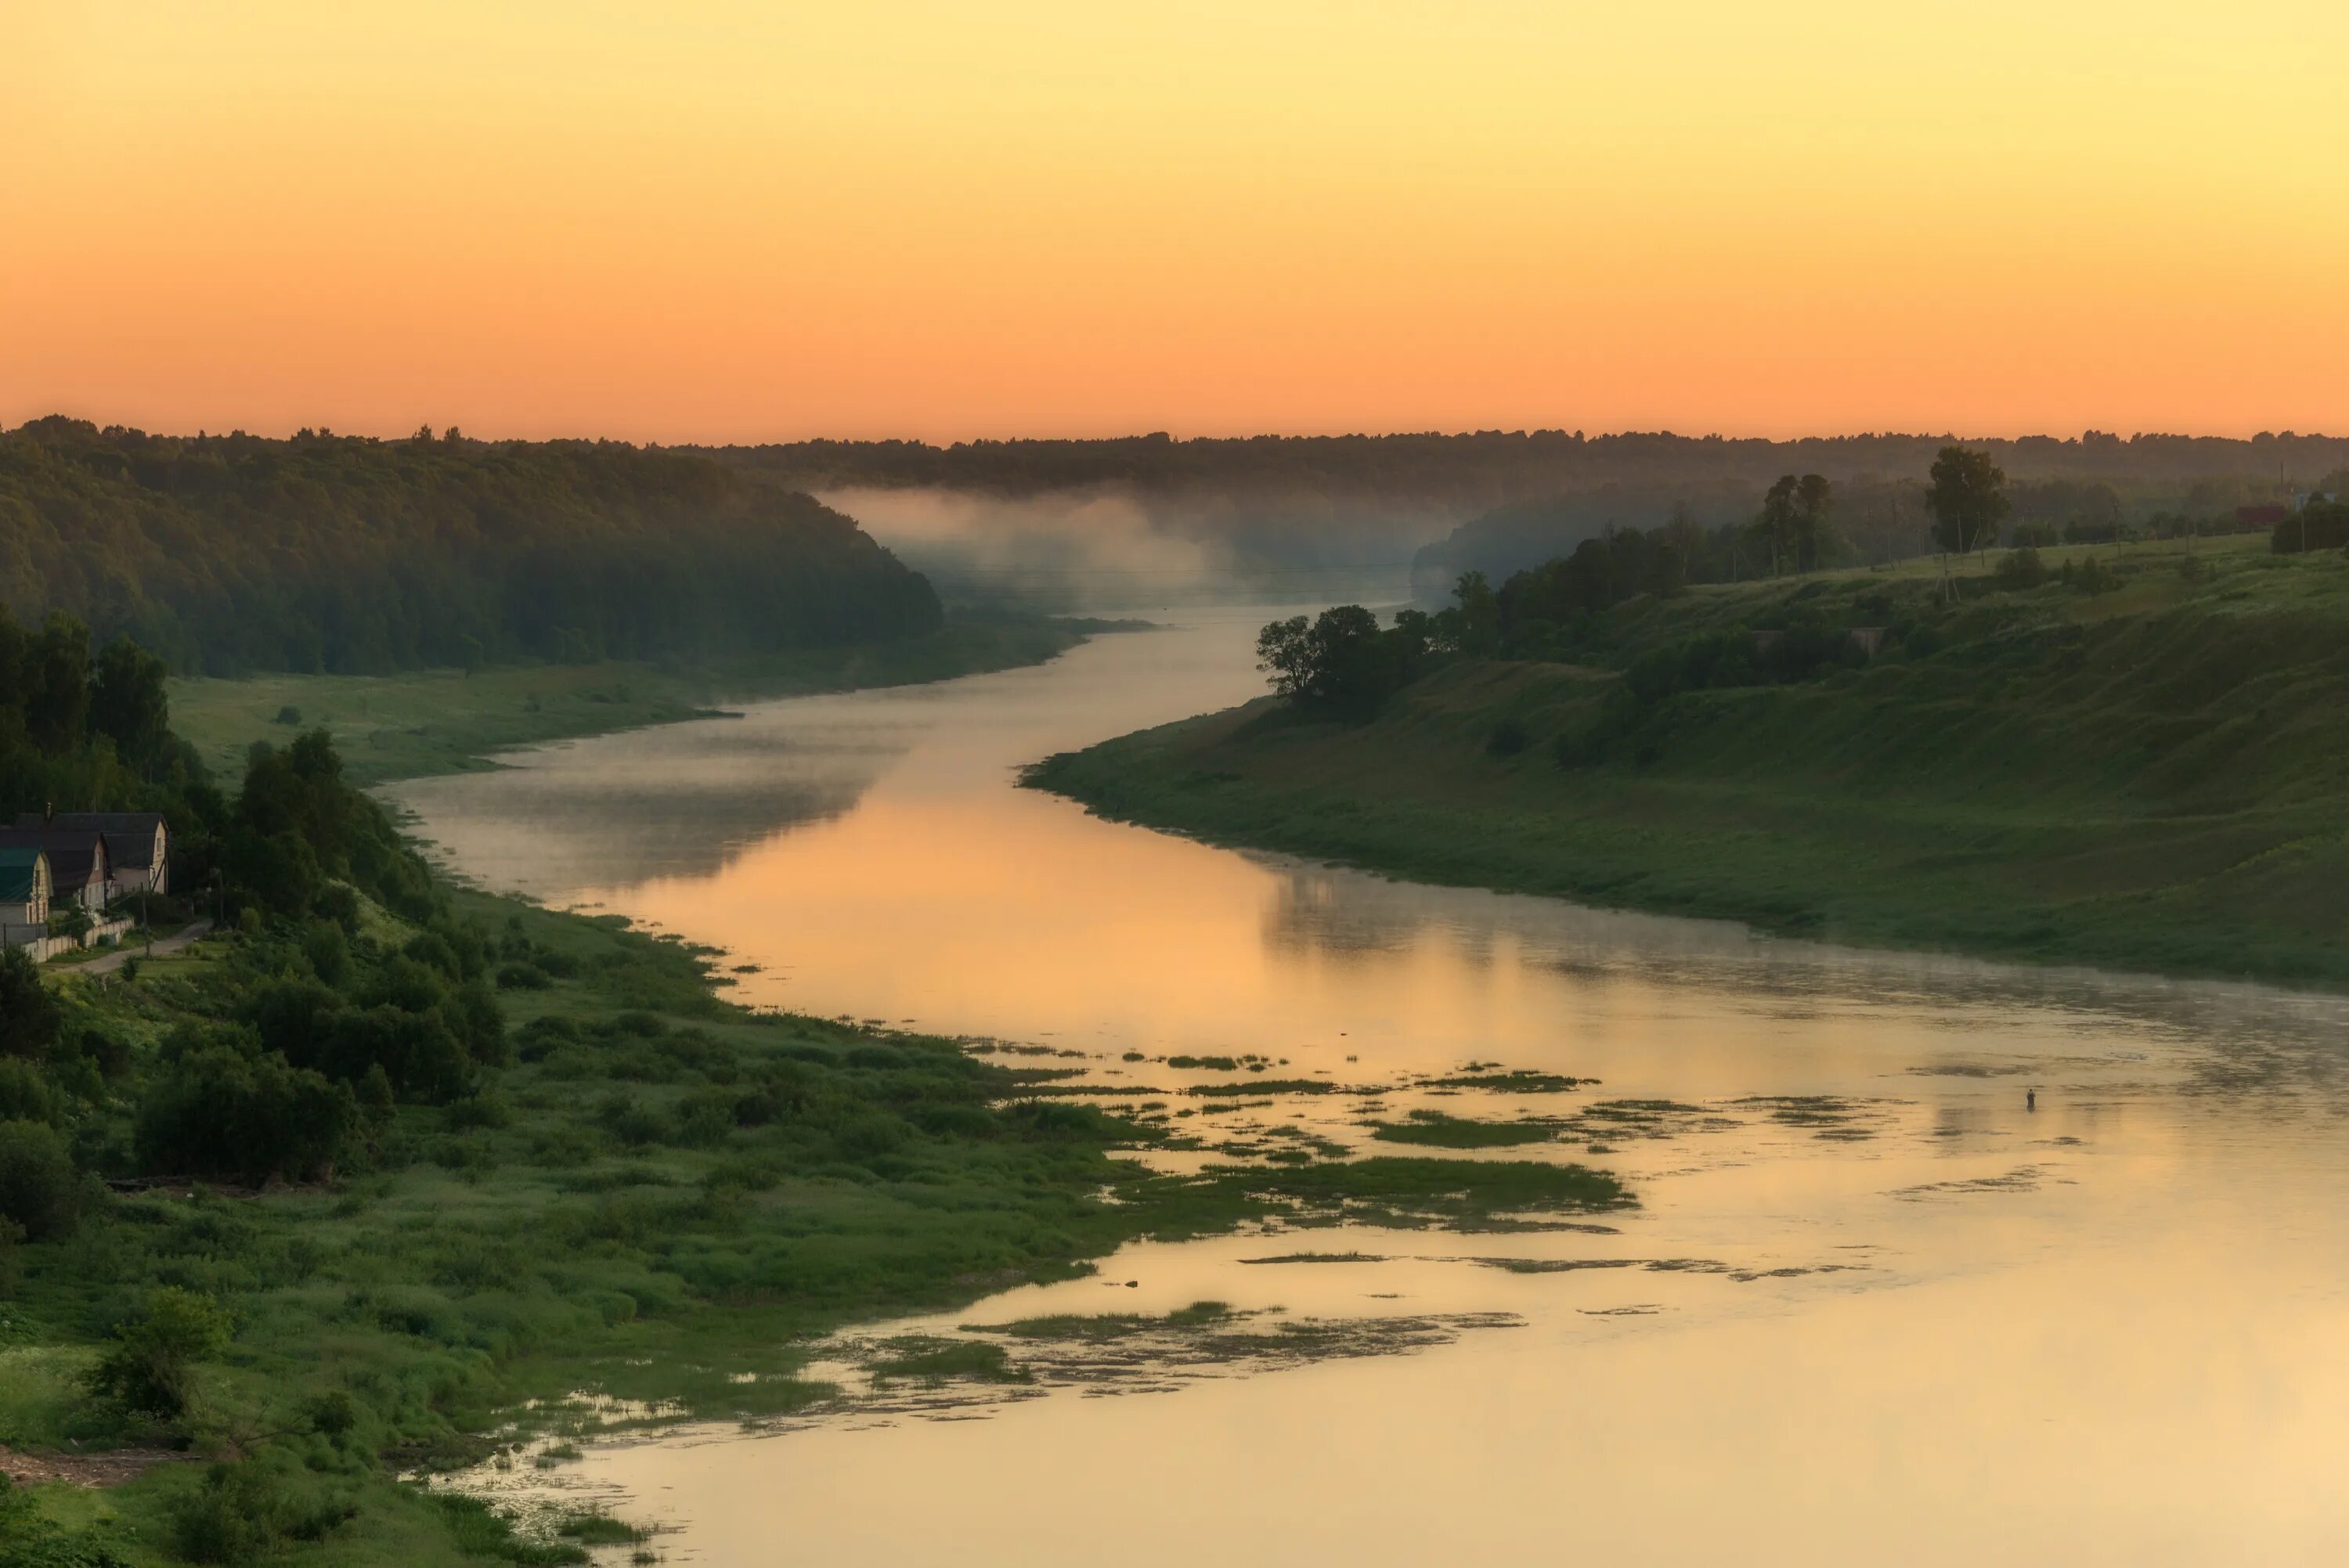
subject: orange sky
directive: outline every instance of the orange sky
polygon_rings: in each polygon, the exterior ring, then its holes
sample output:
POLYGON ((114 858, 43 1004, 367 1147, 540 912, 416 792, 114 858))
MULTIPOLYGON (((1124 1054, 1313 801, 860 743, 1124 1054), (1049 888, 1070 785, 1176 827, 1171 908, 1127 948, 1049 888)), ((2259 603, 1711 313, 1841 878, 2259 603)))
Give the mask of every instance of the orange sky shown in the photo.
POLYGON ((605 434, 647 440, 1563 427, 1774 433, 1855 429, 2349 431, 2349 5, 2038 0, 1226 3, 774 4, 98 3, 0 4, 0 422, 57 410, 159 428, 408 430, 425 421, 488 435, 605 434))

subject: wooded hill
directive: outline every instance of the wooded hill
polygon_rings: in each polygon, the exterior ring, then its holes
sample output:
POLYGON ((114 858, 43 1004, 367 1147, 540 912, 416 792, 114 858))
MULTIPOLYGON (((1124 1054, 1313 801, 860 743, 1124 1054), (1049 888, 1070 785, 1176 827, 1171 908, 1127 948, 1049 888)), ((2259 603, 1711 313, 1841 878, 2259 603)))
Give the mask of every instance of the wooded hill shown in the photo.
POLYGON ((233 674, 260 669, 352 673, 533 658, 577 661, 707 652, 744 652, 898 637, 935 628, 942 615, 932 587, 845 518, 807 497, 701 457, 607 442, 478 442, 451 436, 388 441, 307 431, 284 441, 243 435, 166 437, 52 417, 0 435, 0 601, 33 624, 59 609, 86 621, 101 641, 127 633, 183 674, 233 674))
MULTIPOLYGON (((1164 434, 1088 440, 981 440, 940 447, 912 441, 812 441, 697 449, 802 488, 934 487, 1012 495, 1113 486, 1144 492, 1299 490, 1444 499, 1478 508, 1612 484, 1636 488, 1766 484, 1784 472, 1818 471, 1838 481, 1862 475, 1922 475, 1950 436, 1886 433, 1776 440, 1633 432, 1587 437, 1580 431, 1534 431, 1174 439, 1164 434)), ((2091 431, 2083 437, 1970 440, 2018 480, 2082 479, 2117 482, 2177 482, 2223 477, 2313 478, 2349 464, 2349 438, 2286 433, 2243 439, 2145 434, 2128 438, 2091 431)), ((1625 516, 1625 525, 1661 520, 1625 516)))

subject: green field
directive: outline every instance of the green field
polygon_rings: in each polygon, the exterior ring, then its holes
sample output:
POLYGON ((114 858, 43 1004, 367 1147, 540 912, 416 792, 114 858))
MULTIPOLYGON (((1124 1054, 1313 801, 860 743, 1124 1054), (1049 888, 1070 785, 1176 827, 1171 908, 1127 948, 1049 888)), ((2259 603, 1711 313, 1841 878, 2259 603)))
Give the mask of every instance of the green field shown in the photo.
POLYGON ((404 672, 378 676, 272 675, 242 679, 175 679, 170 688, 173 727, 197 747, 216 775, 233 779, 254 740, 284 741, 306 729, 324 726, 332 733, 352 781, 366 786, 398 779, 493 767, 485 756, 497 749, 689 718, 728 702, 925 682, 1038 663, 1072 646, 1087 634, 1085 623, 1029 618, 955 622, 932 634, 885 643, 695 662, 516 665, 404 672))
POLYGON ((1406 688, 1367 725, 1311 721, 1268 699, 1052 758, 1030 781, 1079 798, 1107 816, 1433 881, 1508 889, 1656 912, 1743 920, 1768 931, 1838 942, 2333 986, 2349 984, 2349 563, 2338 553, 2273 557, 2261 539, 2049 551, 2048 565, 2094 559, 2114 584, 2092 593, 2062 583, 2003 592, 1972 564, 1955 609, 1936 608, 1934 563, 1693 591, 1607 611, 1601 628, 1614 667, 1457 661, 1406 688), (1918 648, 1798 683, 1684 691, 1643 707, 1595 759, 1557 760, 1559 741, 1598 733, 1626 665, 1702 633, 1777 622, 1796 612, 1843 628, 1920 615, 1934 628, 1918 648))

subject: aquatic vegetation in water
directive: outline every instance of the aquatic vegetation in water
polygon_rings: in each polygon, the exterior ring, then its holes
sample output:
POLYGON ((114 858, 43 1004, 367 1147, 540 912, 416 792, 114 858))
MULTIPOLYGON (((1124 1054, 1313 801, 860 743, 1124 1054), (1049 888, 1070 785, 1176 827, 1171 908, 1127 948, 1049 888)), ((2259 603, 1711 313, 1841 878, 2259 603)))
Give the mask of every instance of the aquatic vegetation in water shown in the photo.
POLYGON ((1404 1123, 1371 1122, 1373 1139, 1384 1141, 1453 1149, 1504 1147, 1551 1141, 1557 1136, 1557 1124, 1539 1121, 1487 1122, 1454 1118, 1430 1110, 1413 1110, 1404 1123))
POLYGON ((1153 1233, 1165 1239, 1227 1228, 1238 1217, 1260 1216, 1268 1206, 1292 1224, 1317 1225, 1349 1222, 1393 1228, 1428 1228, 1472 1232, 1548 1228, 1557 1215, 1634 1207, 1632 1195, 1614 1175, 1578 1165, 1519 1161, 1458 1161, 1423 1157, 1381 1156, 1358 1161, 1266 1168, 1211 1167, 1195 1178, 1154 1178, 1135 1183, 1129 1200, 1158 1211, 1153 1233))
POLYGON ((1501 1071, 1483 1070, 1497 1064, 1471 1064, 1472 1070, 1466 1073, 1422 1080, 1420 1087, 1437 1089, 1472 1089, 1505 1093, 1535 1094, 1564 1093, 1601 1081, 1594 1078, 1580 1078, 1526 1070, 1501 1071))
POLYGON ((864 1364, 878 1386, 898 1377, 933 1383, 955 1377, 989 1382, 1028 1382, 1027 1373, 1010 1365, 1003 1346, 986 1341, 914 1336, 882 1341, 879 1347, 886 1354, 864 1364))

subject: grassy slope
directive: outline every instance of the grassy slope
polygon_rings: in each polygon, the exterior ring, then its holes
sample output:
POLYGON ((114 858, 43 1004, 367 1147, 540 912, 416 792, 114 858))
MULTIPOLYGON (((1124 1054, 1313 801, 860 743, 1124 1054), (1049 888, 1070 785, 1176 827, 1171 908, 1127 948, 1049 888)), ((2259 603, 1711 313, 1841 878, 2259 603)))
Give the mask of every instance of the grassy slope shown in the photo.
MULTIPOLYGON (((391 1470, 476 1459, 527 1401, 583 1391, 660 1403, 668 1418, 790 1410, 823 1392, 798 1377, 809 1336, 857 1321, 969 1301, 1014 1281, 1064 1273, 1133 1237, 1217 1232, 1271 1212, 1414 1223, 1472 1221, 1497 1210, 1611 1208, 1630 1200, 1609 1176, 1568 1165, 1396 1160, 1156 1179, 1112 1153, 1154 1134, 1067 1101, 1016 1104, 1023 1078, 940 1040, 745 1011, 726 1004, 700 954, 598 921, 460 891, 456 910, 576 972, 500 995, 523 1050, 482 1105, 401 1108, 367 1168, 325 1187, 243 1193, 197 1188, 119 1195, 69 1239, 19 1248, 14 1292, 0 1279, 0 1445, 65 1454, 166 1436, 204 1459, 263 1453, 296 1493, 356 1509, 351 1520, 285 1552, 301 1563, 427 1568, 533 1557, 496 1525, 392 1480, 391 1470), (80 1386, 109 1331, 159 1282, 214 1295, 236 1315, 235 1344, 204 1378, 186 1431, 127 1431, 92 1408, 80 1386), (360 1423, 341 1439, 311 1430, 305 1409, 337 1390, 358 1400, 360 1423), (746 1088, 797 1085, 774 1118, 747 1123, 730 1108, 746 1088), (574 1037, 551 1047, 528 1043, 542 1019, 565 1022, 574 1037)), ((186 684, 174 694, 178 725, 223 760, 269 734, 277 707, 293 703, 311 723, 367 704, 337 725, 345 742, 400 726, 354 773, 366 780, 472 764, 476 749, 678 717, 699 694, 912 680, 1037 660, 1074 641, 1077 626, 995 626, 891 656, 651 677, 640 666, 186 684), (598 701, 615 680, 630 683, 626 701, 598 701)), ((134 979, 49 972, 88 1022, 151 1052, 179 1018, 218 1014, 206 994, 252 937, 232 934, 144 965, 134 979)), ((52 1484, 36 1493, 46 1518, 98 1532, 136 1563, 168 1563, 172 1509, 203 1484, 201 1465, 166 1465, 105 1492, 52 1484)), ((392 948, 412 933, 372 910, 369 934, 392 948)), ((525 1418, 563 1432, 593 1419, 557 1409, 525 1418)))
MULTIPOLYGON (((1668 699, 1597 767, 1561 769, 1548 741, 1588 723, 1616 677, 1604 671, 1532 664, 1456 665, 1407 690, 1367 727, 1302 723, 1268 702, 1126 738, 1046 764, 1034 779, 1115 817, 1440 881, 1538 892, 1667 913, 1736 918, 1778 932, 1839 941, 2335 985, 2349 984, 2349 851, 2339 807, 2349 775, 2349 562, 2335 555, 2276 559, 2247 545, 2202 543, 2195 577, 2178 569, 2189 547, 2147 544, 2096 552, 2127 573, 2117 592, 2083 597, 2057 585, 2007 594, 1972 582, 1942 651, 1795 686, 1696 692, 1668 699), (1516 757, 1493 757, 1485 744, 1503 717, 1516 718, 1534 742, 1516 757)), ((1901 586, 1887 574, 1859 573, 1809 584, 1749 585, 1624 607, 1610 630, 1628 652, 1764 616, 1774 602, 1801 592, 1836 624, 1868 624, 1868 598, 1901 586)))
MULTIPOLYGON (((119 1438, 88 1415, 77 1385, 105 1329, 150 1278, 210 1292, 233 1304, 241 1327, 227 1365, 208 1374, 197 1430, 199 1452, 299 1425, 302 1400, 334 1388, 354 1391, 370 1413, 357 1440, 429 1462, 481 1452, 469 1439, 518 1400, 590 1387, 716 1414, 790 1408, 819 1391, 792 1378, 797 1337, 861 1317, 969 1299, 1005 1278, 1052 1274, 1132 1234, 1134 1218, 1098 1202, 1118 1130, 1072 1107, 1042 1130, 984 1108, 1017 1079, 940 1040, 893 1037, 813 1020, 753 1016, 718 1000, 693 954, 620 927, 463 893, 459 909, 576 961, 582 977, 502 995, 512 1021, 563 1017, 584 1037, 502 1074, 492 1115, 405 1107, 370 1172, 329 1188, 250 1195, 131 1195, 74 1240, 27 1249, 16 1298, 0 1314, 0 1442, 38 1451, 119 1438), (679 1108, 695 1096, 724 1103, 780 1070, 805 1090, 805 1104, 754 1127, 724 1113, 709 1134, 688 1136, 679 1108)), ((360 1517, 303 1557, 318 1563, 458 1563, 439 1513, 325 1444, 326 1474, 356 1488, 360 1517)), ((82 978, 63 979, 118 1032, 152 1042, 193 1002, 202 975, 222 961, 218 943, 150 964, 133 983, 98 993, 82 978)), ((157 1542, 171 1499, 198 1482, 195 1469, 168 1466, 112 1494, 105 1510, 129 1540, 157 1542)))
POLYGON ((381 676, 290 676, 173 681, 170 691, 174 725, 222 779, 240 775, 246 748, 256 739, 285 740, 299 731, 275 722, 282 708, 295 708, 303 727, 328 727, 353 781, 365 787, 398 779, 486 768, 494 749, 691 718, 715 702, 917 683, 1038 663, 1071 647, 1085 634, 1075 623, 1026 619, 952 623, 935 634, 896 642, 677 665, 637 663, 493 667, 470 675, 454 669, 406 672, 381 676))

